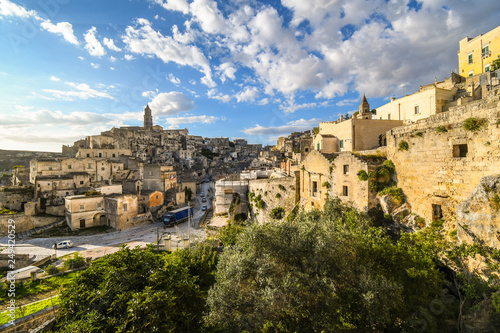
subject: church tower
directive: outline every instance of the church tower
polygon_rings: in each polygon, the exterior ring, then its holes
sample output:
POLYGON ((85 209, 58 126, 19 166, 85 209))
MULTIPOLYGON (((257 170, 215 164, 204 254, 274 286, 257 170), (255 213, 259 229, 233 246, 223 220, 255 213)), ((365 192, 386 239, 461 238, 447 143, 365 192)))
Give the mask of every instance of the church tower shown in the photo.
POLYGON ((366 95, 364 95, 360 105, 359 107, 359 111, 357 117, 359 119, 372 119, 372 114, 370 110, 370 106, 365 96, 366 95))
POLYGON ((151 110, 148 104, 144 110, 144 130, 148 131, 152 131, 153 125, 151 110))

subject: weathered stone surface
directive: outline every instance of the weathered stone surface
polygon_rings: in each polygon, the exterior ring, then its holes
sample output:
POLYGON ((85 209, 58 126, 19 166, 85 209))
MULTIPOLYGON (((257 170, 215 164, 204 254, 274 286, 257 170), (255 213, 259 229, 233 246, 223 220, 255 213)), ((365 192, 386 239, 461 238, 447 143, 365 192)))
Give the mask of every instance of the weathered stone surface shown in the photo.
POLYGON ((496 203, 494 198, 498 198, 500 191, 500 174, 483 177, 467 199, 460 203, 456 209, 457 235, 459 240, 469 242, 478 241, 482 241, 489 246, 500 248, 500 205, 496 203))
POLYGON ((392 213, 396 207, 396 205, 393 199, 390 195, 384 195, 379 198, 380 205, 385 215, 386 214, 392 214, 392 213))
POLYGON ((404 203, 392 211, 391 215, 394 221, 400 222, 407 216, 411 213, 411 207, 408 203, 404 203))

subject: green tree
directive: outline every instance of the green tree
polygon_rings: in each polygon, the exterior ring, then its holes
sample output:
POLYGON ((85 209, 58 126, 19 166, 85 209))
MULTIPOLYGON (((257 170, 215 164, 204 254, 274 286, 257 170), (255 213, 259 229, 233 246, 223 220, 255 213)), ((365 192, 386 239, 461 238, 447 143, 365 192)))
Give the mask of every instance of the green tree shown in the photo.
POLYGON ((490 72, 491 70, 492 72, 497 70, 500 69, 500 55, 496 57, 498 58, 494 60, 493 60, 490 68, 490 72))
POLYGON ((214 272, 217 254, 210 248, 198 246, 190 250, 179 250, 171 254, 157 254, 153 246, 143 250, 139 248, 132 249, 124 247, 117 252, 106 256, 94 262, 61 292, 60 314, 56 326, 62 332, 197 332, 203 331, 202 314, 205 309, 205 300, 207 292, 214 281, 214 272))
POLYGON ((227 331, 327 332, 348 329, 377 328, 382 330, 411 326, 409 320, 411 316, 441 293, 443 278, 426 248, 413 248, 404 243, 394 242, 386 236, 384 229, 371 227, 370 219, 349 206, 343 206, 338 198, 326 203, 323 214, 317 211, 301 215, 294 224, 284 222, 251 226, 242 233, 234 246, 225 250, 218 263, 215 286, 209 291, 207 322, 212 328, 227 331))

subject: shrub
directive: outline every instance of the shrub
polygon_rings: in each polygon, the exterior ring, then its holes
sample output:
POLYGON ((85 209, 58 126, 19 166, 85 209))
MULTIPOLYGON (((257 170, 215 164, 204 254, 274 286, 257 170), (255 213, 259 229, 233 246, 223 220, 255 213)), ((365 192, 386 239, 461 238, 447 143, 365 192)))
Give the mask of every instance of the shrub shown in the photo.
POLYGON ((423 132, 416 132, 415 135, 419 137, 422 137, 423 136, 423 132))
POLYGON ((86 262, 84 257, 80 254, 77 251, 73 256, 65 260, 64 266, 70 269, 74 269, 79 268, 85 266, 86 262))
POLYGON ((328 189, 331 187, 330 183, 326 181, 321 185, 324 187, 328 189))
POLYGON ((285 191, 286 191, 286 188, 281 184, 279 184, 278 187, 280 190, 285 191))
POLYGON ((367 181, 368 180, 368 176, 367 172, 363 170, 359 170, 357 174, 357 175, 359 179, 359 180, 363 181, 367 181))
POLYGON ((436 128, 436 132, 439 133, 443 133, 448 132, 448 131, 445 126, 440 126, 436 128))
POLYGON ((379 194, 383 195, 387 195, 391 196, 396 204, 399 205, 403 204, 406 200, 404 193, 402 189, 397 187, 387 187, 382 190, 379 194))
POLYGON ((399 150, 403 151, 407 151, 409 149, 409 145, 407 141, 404 140, 399 143, 399 150))
POLYGON ((486 119, 480 118, 471 117, 471 118, 466 119, 463 124, 463 128, 467 131, 477 132, 477 131, 481 130, 482 127, 486 125, 486 119))
POLYGON ((283 218, 285 214, 285 209, 282 207, 274 207, 270 213, 270 217, 273 219, 279 220, 283 218))
POLYGON ((280 193, 277 193, 275 197, 279 199, 280 198, 282 197, 280 193))
POLYGON ((53 265, 48 265, 45 269, 45 272, 46 270, 47 274, 52 275, 57 274, 59 271, 59 269, 53 265))
POLYGON ((492 208, 496 210, 500 209, 500 196, 497 194, 496 194, 489 200, 492 208))

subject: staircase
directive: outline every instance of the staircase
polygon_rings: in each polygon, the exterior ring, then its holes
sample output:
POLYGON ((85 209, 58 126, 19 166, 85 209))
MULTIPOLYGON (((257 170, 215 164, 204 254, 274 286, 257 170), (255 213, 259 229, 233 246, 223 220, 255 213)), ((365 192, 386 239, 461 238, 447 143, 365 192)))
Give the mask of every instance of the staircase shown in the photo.
POLYGON ((66 219, 60 221, 52 223, 48 225, 40 227, 36 227, 26 231, 20 233, 16 233, 17 240, 18 239, 22 239, 25 237, 41 233, 54 227, 58 226, 62 226, 66 223, 66 219))

